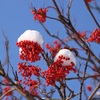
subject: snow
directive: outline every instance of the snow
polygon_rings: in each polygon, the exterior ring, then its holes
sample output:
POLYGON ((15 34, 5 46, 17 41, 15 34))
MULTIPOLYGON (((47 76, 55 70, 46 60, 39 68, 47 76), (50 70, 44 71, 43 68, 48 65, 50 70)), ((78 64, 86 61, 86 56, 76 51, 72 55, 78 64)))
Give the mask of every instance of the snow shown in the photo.
POLYGON ((70 50, 66 49, 61 49, 56 55, 54 59, 55 62, 61 54, 62 55, 65 57, 71 58, 70 59, 70 60, 65 61, 67 60, 62 60, 63 62, 62 66, 66 66, 71 64, 72 61, 76 66, 76 60, 74 56, 70 50))
POLYGON ((19 54, 21 54, 22 48, 19 48, 19 54))
POLYGON ((22 41, 27 40, 39 43, 42 48, 42 45, 44 41, 42 36, 38 31, 34 30, 27 30, 19 37, 17 42, 18 42, 22 41))
POLYGON ((100 96, 100 91, 98 91, 97 90, 96 95, 100 96))

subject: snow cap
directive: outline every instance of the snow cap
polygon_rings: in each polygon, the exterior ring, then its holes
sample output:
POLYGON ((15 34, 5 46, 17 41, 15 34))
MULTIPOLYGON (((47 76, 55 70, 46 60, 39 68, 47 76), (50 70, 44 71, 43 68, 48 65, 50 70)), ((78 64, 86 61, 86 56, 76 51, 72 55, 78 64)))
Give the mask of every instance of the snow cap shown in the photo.
POLYGON ((38 31, 34 30, 27 30, 19 37, 17 42, 18 42, 22 41, 27 40, 39 43, 42 48, 42 45, 44 41, 42 36, 38 31))
POLYGON ((100 96, 100 91, 97 91, 96 94, 98 96, 100 96))
POLYGON ((62 66, 72 65, 71 64, 72 61, 76 66, 76 60, 74 56, 70 50, 66 49, 61 49, 56 55, 54 59, 55 62, 59 57, 60 56, 62 55, 63 57, 70 58, 70 60, 67 60, 67 61, 63 59, 61 60, 63 61, 62 66))

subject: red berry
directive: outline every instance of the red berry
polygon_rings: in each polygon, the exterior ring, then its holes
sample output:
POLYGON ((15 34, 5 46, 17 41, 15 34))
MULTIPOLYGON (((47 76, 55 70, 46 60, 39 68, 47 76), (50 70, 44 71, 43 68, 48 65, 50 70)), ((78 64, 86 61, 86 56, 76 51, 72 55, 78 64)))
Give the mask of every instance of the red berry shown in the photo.
POLYGON ((88 85, 87 88, 88 91, 92 91, 92 86, 90 85, 88 85))

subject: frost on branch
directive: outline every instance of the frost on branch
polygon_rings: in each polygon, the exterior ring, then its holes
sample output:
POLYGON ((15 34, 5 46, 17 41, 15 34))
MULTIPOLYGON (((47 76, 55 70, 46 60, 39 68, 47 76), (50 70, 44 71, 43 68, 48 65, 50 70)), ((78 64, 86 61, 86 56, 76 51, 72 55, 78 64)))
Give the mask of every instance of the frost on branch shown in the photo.
POLYGON ((34 62, 40 60, 40 56, 39 55, 42 51, 43 53, 42 45, 44 41, 42 36, 38 31, 32 30, 28 30, 24 32, 18 39, 17 45, 19 48, 20 59, 21 58, 23 60, 34 62))

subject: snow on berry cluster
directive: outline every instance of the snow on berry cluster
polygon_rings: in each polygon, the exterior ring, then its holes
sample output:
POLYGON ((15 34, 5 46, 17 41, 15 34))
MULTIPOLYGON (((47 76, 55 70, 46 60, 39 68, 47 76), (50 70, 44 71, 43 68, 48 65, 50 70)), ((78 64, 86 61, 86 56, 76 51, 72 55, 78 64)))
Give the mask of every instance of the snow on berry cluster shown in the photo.
POLYGON ((39 77, 40 75, 40 71, 41 71, 40 67, 39 67, 32 65, 29 63, 27 62, 35 62, 39 60, 40 60, 41 57, 40 54, 45 51, 42 49, 42 45, 44 41, 42 36, 38 31, 34 30, 26 30, 18 39, 17 43, 15 44, 19 47, 19 51, 20 59, 24 60, 24 62, 19 62, 18 65, 18 71, 21 75, 23 78, 23 80, 19 80, 18 83, 19 84, 23 84, 24 88, 23 86, 23 90, 26 90, 25 86, 26 88, 26 84, 30 93, 30 90, 32 94, 37 95, 38 95, 37 91, 35 90, 37 90, 38 82, 37 80, 32 79, 32 75, 37 76, 35 77, 39 77))
POLYGON ((61 54, 64 58, 62 60, 62 66, 72 65, 70 64, 73 62, 75 66, 76 64, 76 60, 74 56, 70 50, 66 49, 61 49, 57 54, 55 57, 54 61, 57 61, 60 55, 61 57, 61 54), (66 57, 70 59, 69 60, 67 59, 68 60, 65 59, 66 57))
POLYGON ((76 72, 76 70, 74 66, 76 65, 76 61, 74 56, 70 50, 66 49, 61 49, 56 55, 54 61, 55 62, 51 65, 49 67, 46 71, 42 72, 42 74, 46 79, 47 86, 50 85, 55 85, 55 82, 61 80, 65 79, 67 74, 71 73, 69 72, 72 71, 76 72))
POLYGON ((40 60, 41 57, 39 55, 42 51, 43 53, 42 45, 44 41, 43 42, 43 37, 42 36, 38 31, 32 30, 28 30, 26 31, 18 38, 18 42, 16 43, 19 48, 20 48, 19 51, 20 55, 20 59, 28 61, 34 62, 38 60, 40 60))

